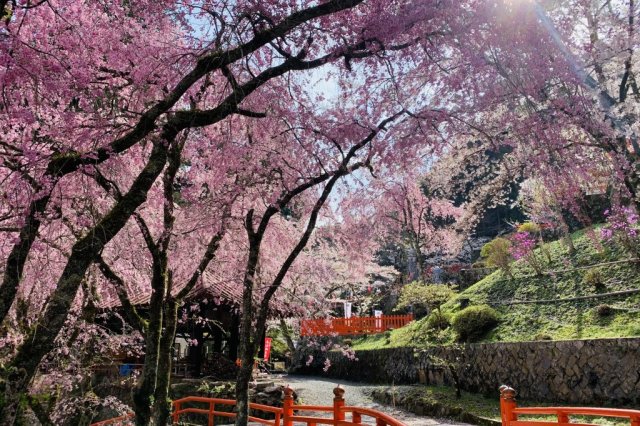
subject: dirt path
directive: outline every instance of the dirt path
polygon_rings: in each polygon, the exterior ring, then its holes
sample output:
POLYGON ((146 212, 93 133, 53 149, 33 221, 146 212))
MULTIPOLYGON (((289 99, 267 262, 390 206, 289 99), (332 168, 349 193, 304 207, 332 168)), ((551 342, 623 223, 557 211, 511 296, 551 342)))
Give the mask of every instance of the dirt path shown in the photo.
POLYGON ((350 382, 346 381, 306 376, 285 376, 283 379, 285 383, 289 383, 292 388, 296 391, 301 399, 301 403, 307 405, 332 405, 333 394, 333 390, 339 383, 345 390, 345 400, 348 405, 359 406, 376 409, 389 415, 403 422, 408 426, 462 425, 467 425, 444 419, 436 419, 429 417, 418 416, 400 409, 380 404, 374 402, 370 395, 371 391, 382 386, 350 382))

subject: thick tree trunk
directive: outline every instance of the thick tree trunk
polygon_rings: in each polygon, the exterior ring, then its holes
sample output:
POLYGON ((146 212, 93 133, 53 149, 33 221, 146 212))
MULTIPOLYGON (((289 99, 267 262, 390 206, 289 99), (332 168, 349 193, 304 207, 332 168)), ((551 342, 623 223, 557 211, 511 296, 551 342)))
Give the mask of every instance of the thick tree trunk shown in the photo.
POLYGON ((637 211, 640 212, 640 195, 638 192, 640 184, 640 161, 636 161, 636 163, 631 165, 629 172, 628 172, 624 182, 626 187, 630 194, 632 203, 633 203, 637 211))
POLYGON ((158 362, 156 390, 155 389, 153 412, 153 424, 157 426, 164 426, 168 422, 171 410, 171 401, 169 397, 170 382, 172 367, 172 357, 177 321, 177 304, 175 300, 171 299, 165 302, 164 311, 164 328, 160 342, 160 346, 158 362))
POLYGON ((150 304, 150 312, 149 323, 145 338, 145 358, 142 373, 137 385, 133 392, 133 403, 136 416, 136 424, 141 426, 150 424, 152 397, 155 393, 158 373, 158 363, 163 323, 162 303, 163 299, 162 295, 159 290, 154 290, 150 304))
POLYGON ((431 281, 425 275, 425 267, 424 260, 421 253, 419 241, 417 235, 412 238, 412 243, 416 258, 416 268, 417 266, 419 280, 431 281))
POLYGON ((236 411, 237 415, 235 425, 238 426, 247 426, 249 410, 249 385, 252 374, 254 361, 253 356, 255 352, 255 345, 247 339, 242 338, 242 333, 241 335, 240 348, 239 348, 241 364, 236 381, 236 411))
POLYGON ((4 321, 16 296, 19 284, 21 280, 24 266, 33 243, 38 233, 41 222, 39 218, 46 207, 50 198, 48 194, 31 202, 25 224, 21 228, 18 240, 14 245, 7 259, 2 283, 0 286, 0 324, 4 321))
POLYGON ((239 356, 241 363, 236 382, 236 426, 247 426, 248 419, 249 387, 253 366, 253 358, 255 354, 255 343, 252 337, 256 331, 252 328, 253 314, 253 290, 254 282, 259 256, 259 250, 262 236, 264 231, 257 234, 253 233, 251 221, 252 213, 247 216, 247 227, 249 229, 249 237, 250 245, 249 252, 243 285, 243 293, 241 322, 239 356))
POLYGON ((253 368, 255 348, 251 336, 251 309, 245 315, 244 311, 242 317, 243 326, 240 333, 239 358, 241 362, 236 381, 236 414, 237 414, 235 426, 247 426, 248 419, 249 397, 249 383, 251 379, 253 368), (249 327, 244 326, 247 318, 249 327))
POLYGON ((285 319, 280 319, 280 328, 285 339, 288 348, 291 353, 292 357, 296 349, 289 329, 287 325, 284 320, 285 319))

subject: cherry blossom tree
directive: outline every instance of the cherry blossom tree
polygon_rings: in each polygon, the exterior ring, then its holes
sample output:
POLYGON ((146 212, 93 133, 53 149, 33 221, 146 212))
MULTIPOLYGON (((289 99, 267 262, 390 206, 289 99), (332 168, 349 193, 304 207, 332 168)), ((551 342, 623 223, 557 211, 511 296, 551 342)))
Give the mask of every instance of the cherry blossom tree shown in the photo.
MULTIPOLYGON (((52 350, 70 312, 92 293, 86 277, 96 263, 115 285, 150 286, 158 300, 180 303, 180 291, 204 272, 208 241, 222 246, 222 254, 243 265, 240 279, 243 292, 241 368, 238 390, 239 424, 246 423, 246 387, 257 342, 251 335, 252 324, 263 329, 270 303, 308 243, 337 183, 344 179, 385 180, 423 155, 442 160, 445 179, 461 169, 450 158, 480 158, 485 151, 500 153, 496 167, 479 176, 494 187, 507 188, 509 183, 528 177, 542 178, 549 189, 572 173, 587 182, 595 176, 606 180, 621 202, 638 204, 639 158, 636 104, 639 98, 633 61, 637 38, 635 1, 595 2, 568 0, 544 6, 533 1, 433 2, 358 0, 303 1, 213 0, 192 1, 80 2, 69 0, 0 2, 0 71, 2 130, 0 141, 0 316, 4 339, 14 339, 19 346, 1 373, 1 424, 13 424, 21 395, 25 395, 43 357, 52 350), (171 236, 182 229, 199 200, 189 188, 218 196, 215 215, 190 217, 210 226, 190 232, 204 255, 188 259, 175 255, 170 242, 186 248, 193 240, 171 236), (123 267, 117 256, 126 241, 136 241, 136 254, 150 269, 150 274, 123 267), (338 87, 329 97, 311 90, 312 70, 321 67, 338 87), (26 303, 32 320, 21 338, 9 334, 19 305, 26 303), (224 233, 227 215, 233 230, 241 219, 245 240, 224 233), (232 131, 245 137, 215 145, 232 131), (295 213, 298 229, 284 219, 283 212, 295 213), (255 292, 258 276, 264 288, 255 292)), ((416 230, 422 207, 412 207, 404 226, 416 230)), ((170 345, 170 333, 147 340, 147 345, 170 345)), ((477 206, 485 206, 495 194, 484 188, 477 206)), ((151 367, 158 364, 152 359, 156 349, 148 346, 151 367)))
POLYGON ((455 206, 448 200, 435 197, 424 183, 419 181, 417 176, 412 174, 399 176, 396 180, 384 183, 384 188, 379 198, 384 205, 377 208, 380 218, 379 223, 386 238, 393 238, 398 235, 403 237, 405 245, 415 253, 419 277, 425 277, 425 257, 432 255, 455 255, 459 251, 461 239, 455 228, 456 220, 461 217, 463 209, 455 206))
MULTIPOLYGON (((22 282, 33 278, 23 274, 38 237, 50 229, 67 233, 59 238, 67 241, 58 270, 50 269, 53 285, 38 323, 47 324, 47 333, 31 332, 8 367, 4 387, 2 421, 10 424, 15 416, 17 401, 32 379, 39 361, 49 350, 70 309, 87 270, 110 240, 125 226, 164 169, 169 153, 188 129, 212 126, 235 113, 257 119, 266 113, 251 109, 260 106, 258 88, 291 71, 306 70, 343 59, 349 69, 356 60, 416 42, 402 32, 417 23, 394 18, 395 26, 377 41, 377 19, 389 19, 374 3, 358 13, 361 27, 341 25, 350 16, 342 12, 359 5, 360 0, 303 5, 296 9, 277 2, 267 5, 251 2, 207 2, 185 6, 168 1, 87 7, 76 2, 45 3, 36 8, 12 7, 4 32, 2 57, 4 97, 3 180, 11 183, 2 197, 12 201, 3 213, 3 226, 16 236, 2 245, 6 259, 2 284, 0 314, 5 319, 22 282), (107 196, 93 216, 83 215, 79 233, 73 235, 61 225, 60 215, 77 202, 71 194, 84 193, 88 200, 96 185, 85 176, 115 170, 119 164, 134 168, 133 178, 121 183, 122 193, 115 201, 107 196), (202 35, 197 19, 206 20, 210 32, 202 35), (397 35, 400 46, 385 46, 397 35), (320 30, 311 22, 315 20, 325 26, 320 30), (326 17, 336 15, 335 23, 326 17)), ((430 9, 423 8, 422 13, 426 17, 430 9)))
POLYGON ((470 28, 464 39, 460 41, 461 55, 476 65, 472 75, 464 76, 471 67, 461 67, 452 73, 470 91, 465 101, 477 108, 473 115, 455 116, 474 126, 477 137, 494 145, 506 145, 512 149, 511 157, 518 157, 526 176, 565 178, 575 174, 586 180, 596 178, 601 181, 604 168, 612 186, 631 202, 637 205, 638 165, 640 150, 637 145, 632 57, 637 35, 634 29, 636 6, 633 2, 594 2, 566 1, 546 7, 536 2, 490 2, 479 6, 475 19, 487 25, 470 28), (541 49, 548 53, 540 56, 541 49))

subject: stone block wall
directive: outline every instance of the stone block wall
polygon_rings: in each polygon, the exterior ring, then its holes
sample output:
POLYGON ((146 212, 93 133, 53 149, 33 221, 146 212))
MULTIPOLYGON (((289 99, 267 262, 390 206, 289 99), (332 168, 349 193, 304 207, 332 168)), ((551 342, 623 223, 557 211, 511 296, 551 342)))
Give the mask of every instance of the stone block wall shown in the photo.
POLYGON ((358 361, 351 361, 336 351, 324 355, 331 361, 331 366, 326 373, 316 368, 314 373, 337 378, 374 383, 402 384, 417 383, 421 378, 429 383, 452 385, 451 372, 444 366, 448 363, 456 366, 461 385, 464 390, 497 396, 497 389, 502 384, 508 384, 517 390, 520 397, 541 402, 583 404, 640 403, 640 338, 612 339, 475 344, 453 347, 437 347, 421 350, 410 348, 386 349, 357 352, 358 361))

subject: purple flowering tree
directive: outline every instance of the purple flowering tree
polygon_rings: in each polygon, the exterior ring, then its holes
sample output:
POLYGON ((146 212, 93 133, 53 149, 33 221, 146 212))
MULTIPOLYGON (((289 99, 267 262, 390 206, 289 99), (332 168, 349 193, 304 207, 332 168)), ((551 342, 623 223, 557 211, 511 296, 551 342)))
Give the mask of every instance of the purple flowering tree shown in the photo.
POLYGON ((542 275, 543 272, 542 267, 542 263, 535 253, 535 249, 538 241, 535 235, 526 231, 514 233, 510 238, 511 242, 510 252, 515 260, 523 259, 532 267, 537 275, 542 275))
POLYGON ((604 241, 612 241, 620 245, 635 258, 640 258, 640 231, 639 226, 640 222, 638 213, 630 207, 615 207, 610 210, 604 211, 607 218, 606 224, 601 230, 601 236, 604 241))

